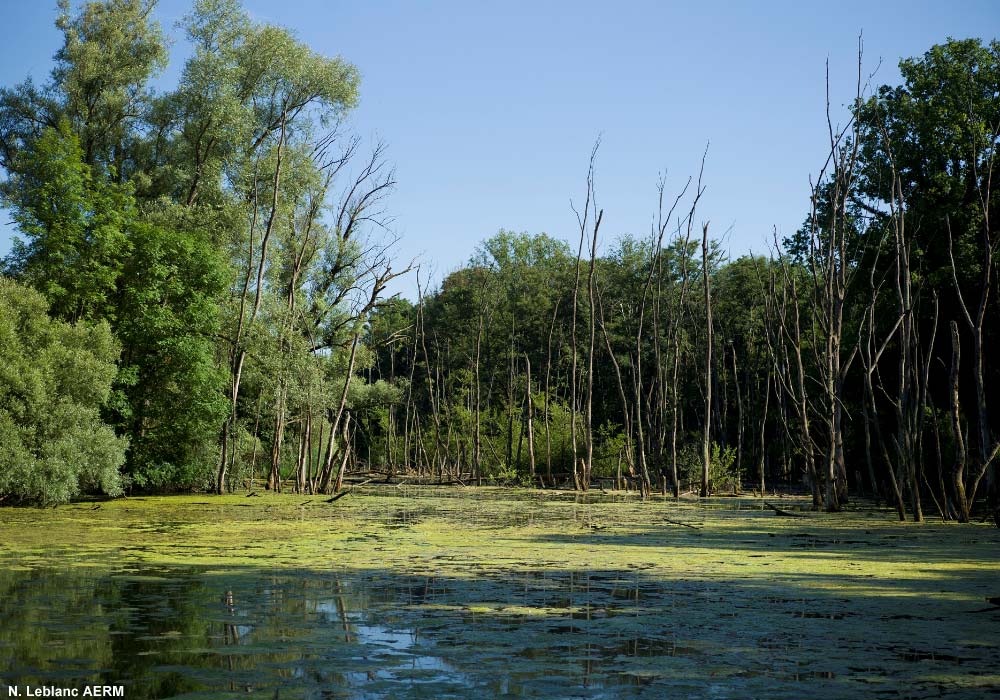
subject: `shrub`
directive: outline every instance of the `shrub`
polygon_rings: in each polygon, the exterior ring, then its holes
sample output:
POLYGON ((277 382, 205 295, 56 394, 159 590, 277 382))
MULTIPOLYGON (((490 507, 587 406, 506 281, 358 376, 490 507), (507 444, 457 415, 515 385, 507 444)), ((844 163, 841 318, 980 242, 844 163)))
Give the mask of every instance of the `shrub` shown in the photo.
POLYGON ((0 277, 0 469, 0 499, 9 503, 53 504, 67 501, 82 492, 99 490, 114 497, 123 493, 119 467, 124 463, 126 442, 101 421, 100 409, 109 397, 119 350, 107 324, 71 324, 49 318, 47 304, 40 293, 0 277))

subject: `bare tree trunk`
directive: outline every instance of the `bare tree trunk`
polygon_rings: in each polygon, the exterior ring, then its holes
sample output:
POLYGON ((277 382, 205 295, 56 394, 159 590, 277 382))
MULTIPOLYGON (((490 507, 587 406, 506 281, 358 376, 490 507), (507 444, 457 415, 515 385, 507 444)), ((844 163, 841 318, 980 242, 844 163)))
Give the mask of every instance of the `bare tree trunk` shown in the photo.
MULTIPOLYGON (((671 333, 673 341, 673 356, 671 382, 671 467, 674 498, 679 498, 680 490, 677 453, 679 424, 681 416, 680 409, 679 376, 681 357, 681 326, 686 306, 686 297, 689 286, 689 255, 694 219, 699 201, 703 193, 702 180, 707 152, 707 145, 702 159, 694 197, 686 219, 685 234, 681 251, 681 280, 676 309, 671 325, 671 333)), ((680 230, 678 230, 676 241, 680 242, 680 230)))
POLYGON ((310 494, 315 494, 317 490, 317 474, 319 463, 319 453, 323 450, 325 425, 321 413, 319 423, 319 434, 316 443, 316 447, 315 451, 310 443, 310 448, 307 481, 310 494))
POLYGON ((334 493, 338 493, 342 488, 347 465, 351 452, 351 435, 350 424, 351 420, 350 413, 348 412, 344 415, 343 424, 343 442, 342 456, 336 478, 335 484, 333 489, 334 493))
POLYGON ((286 116, 283 112, 281 119, 280 134, 277 146, 275 168, 272 184, 272 198, 269 215, 261 243, 261 254, 257 270, 255 297, 253 308, 249 320, 244 324, 245 307, 252 267, 253 255, 253 236, 257 218, 256 181, 254 187, 253 205, 254 209, 251 222, 247 269, 247 273, 243 284, 238 325, 234 345, 230 396, 231 412, 223 429, 222 455, 217 472, 215 488, 217 494, 224 494, 226 486, 228 440, 236 425, 237 407, 242 374, 247 352, 246 348, 242 346, 243 329, 253 324, 259 312, 262 300, 264 272, 266 268, 268 243, 273 232, 274 221, 278 208, 283 150, 286 133, 286 116))
POLYGON ((299 436, 300 444, 296 472, 296 491, 301 494, 306 493, 307 458, 309 453, 311 439, 310 435, 311 425, 311 417, 307 414, 299 436))
MULTIPOLYGON (((660 266, 663 239, 673 213, 689 187, 690 178, 667 212, 664 216, 664 202, 665 182, 662 177, 658 184, 658 216, 652 244, 650 263, 639 305, 635 342, 635 357, 633 375, 636 441, 634 450, 642 482, 642 496, 647 499, 651 492, 652 482, 646 456, 646 440, 643 430, 642 403, 644 399, 642 366, 644 321, 647 301, 651 291, 653 278, 660 266)), ((657 377, 660 373, 659 358, 659 339, 657 330, 658 312, 658 299, 654 301, 653 322, 654 329, 653 344, 657 362, 657 377)), ((651 441, 653 433, 651 406, 647 414, 650 424, 651 441)), ((656 455, 657 462, 662 463, 662 453, 656 455)), ((597 227, 595 225, 594 242, 596 248, 597 227)), ((612 352, 609 341, 607 351, 612 352)), ((601 222, 598 215, 597 226, 601 222)), ((625 413, 629 412, 625 405, 625 413)))
POLYGON ((271 460, 271 468, 268 483, 268 488, 272 489, 276 492, 281 492, 281 478, 280 471, 281 451, 285 427, 284 402, 284 389, 282 386, 279 390, 279 395, 277 400, 274 436, 272 443, 271 460))
MULTIPOLYGON (((411 466, 416 467, 416 456, 415 451, 411 457, 412 433, 411 426, 415 418, 416 410, 413 390, 417 359, 417 335, 419 327, 416 321, 413 325, 414 330, 411 345, 412 351, 410 359, 410 372, 408 377, 406 407, 404 415, 403 455, 406 462, 404 468, 408 470, 411 466)), ((328 465, 330 457, 327 461, 328 465)))
POLYGON ((711 458, 711 420, 712 398, 712 353, 714 340, 711 303, 710 273, 708 263, 708 224, 704 222, 702 241, 702 269, 706 323, 705 378, 705 415, 703 435, 702 456, 703 457, 700 494, 702 498, 708 497, 710 491, 709 474, 711 458))
POLYGON ((417 315, 421 345, 424 357, 429 401, 432 415, 434 431, 434 457, 430 464, 437 464, 441 451, 440 438, 441 428, 438 401, 436 399, 435 383, 433 377, 426 340, 426 333, 424 327, 424 307, 423 292, 418 280, 418 295, 419 299, 417 315))
POLYGON ((356 361, 361 332, 359 329, 353 336, 347 371, 344 384, 336 411, 331 422, 331 434, 330 446, 327 452, 326 461, 320 480, 319 489, 323 494, 328 491, 332 474, 333 451, 334 437, 338 431, 346 409, 347 399, 356 361))
POLYGON ((525 352, 526 370, 526 400, 527 431, 530 475, 533 486, 536 473, 536 467, 534 443, 533 432, 533 400, 531 392, 531 366, 529 356, 525 352))
POLYGON ((603 213, 602 209, 596 216, 593 231, 591 247, 591 255, 588 278, 589 312, 590 335, 588 357, 586 420, 586 460, 582 482, 583 490, 589 489, 592 474, 594 445, 593 436, 593 390, 594 358, 596 350, 595 274, 598 233, 603 213))
POLYGON ((947 521, 953 519, 954 513, 945 483, 943 458, 942 454, 940 430, 938 415, 936 408, 931 404, 931 412, 933 424, 933 430, 935 441, 935 451, 937 470, 937 480, 941 501, 942 519, 947 521))
MULTIPOLYGON (((731 344, 733 365, 733 381, 737 404, 737 446, 736 469, 737 478, 736 483, 736 491, 739 492, 742 475, 743 431, 744 427, 742 395, 740 387, 737 362, 737 356, 735 344, 731 344)), ((763 471, 761 471, 761 483, 763 483, 763 471)), ((763 431, 763 420, 762 422, 762 433, 763 431)), ((763 461, 761 464, 763 468, 763 461)))
MULTIPOLYGON (((573 295, 571 326, 571 356, 570 403, 572 462, 572 472, 575 490, 581 490, 581 481, 577 466, 578 453, 577 428, 577 363, 578 359, 577 340, 577 329, 578 303, 583 243, 585 236, 585 228, 581 224, 580 233, 580 240, 577 257, 573 295)), ((584 209, 589 212, 589 207, 584 209)))
POLYGON ((761 497, 765 496, 765 468, 767 449, 767 445, 765 439, 765 429, 767 420, 770 394, 771 378, 769 373, 765 378, 764 404, 760 427, 760 442, 761 448, 759 465, 760 491, 761 497))
MULTIPOLYGON (((515 316, 512 309, 509 342, 508 369, 507 404, 507 433, 506 460, 508 469, 516 469, 517 465, 514 463, 513 452, 513 433, 515 393, 514 388, 515 370, 514 337, 515 316)), ((521 456, 518 454, 518 462, 521 456)))
POLYGON ((965 482, 965 472, 967 456, 960 415, 961 411, 959 390, 961 349, 960 338, 957 323, 951 320, 952 355, 951 359, 950 382, 951 416, 953 436, 955 444, 955 460, 952 470, 952 477, 958 509, 958 521, 965 523, 969 522, 971 505, 966 493, 965 482))
POLYGON ((550 382, 552 358, 552 343, 554 331, 559 305, 558 299, 553 307, 553 314, 548 337, 545 384, 543 416, 546 440, 546 476, 548 485, 553 486, 551 438, 549 409, 550 393, 550 382))
POLYGON ((679 396, 680 343, 679 328, 675 333, 673 347, 672 391, 671 392, 672 412, 671 443, 671 465, 673 485, 673 498, 679 498, 680 490, 677 457, 678 429, 678 421, 680 405, 679 396))
POLYGON ((632 440, 632 428, 628 403, 624 387, 620 365, 614 353, 604 320, 603 302, 598 294, 598 309, 600 313, 600 322, 607 349, 615 374, 620 399, 622 403, 622 412, 623 426, 626 442, 625 447, 623 448, 631 477, 635 475, 634 463, 630 447, 632 440))
POLYGON ((485 313, 486 283, 484 283, 482 293, 483 297, 480 303, 474 363, 475 396, 474 419, 474 444, 473 448, 474 476, 477 484, 481 486, 483 473, 482 464, 481 410, 481 378, 480 374, 481 362, 481 348, 485 321, 484 317, 485 313))
MULTIPOLYGON (((825 507, 830 512, 839 511, 848 498, 848 485, 843 446, 843 395, 846 376, 857 350, 845 358, 843 354, 845 298, 856 271, 850 262, 849 241, 853 226, 850 220, 849 207, 855 188, 855 169, 859 153, 860 127, 858 119, 852 119, 844 129, 835 132, 830 112, 829 85, 829 68, 827 68, 826 88, 829 147, 827 160, 813 188, 812 207, 809 222, 809 263, 817 312, 814 317, 822 341, 818 367, 824 392, 822 416, 826 429, 825 507)), ((859 39, 856 103, 860 103, 862 95, 862 53, 859 39)))
MULTIPOLYGON (((983 215, 983 255, 979 305, 974 316, 970 313, 959 284, 952 249, 952 240, 950 222, 948 223, 949 241, 949 253, 953 282, 962 315, 973 337, 973 376, 976 390, 977 438, 979 448, 967 495, 960 500, 967 500, 964 511, 970 510, 981 482, 1000 452, 1000 441, 994 443, 989 426, 985 386, 983 331, 991 285, 994 245, 990 228, 988 201, 990 197, 990 187, 988 183, 984 192, 977 180, 983 215)), ((1000 528, 1000 507, 995 501, 993 505, 995 522, 1000 528)), ((953 330, 953 343, 957 337, 957 330, 953 330)), ((996 501, 996 485, 992 497, 996 501)))
MULTIPOLYGON (((822 502, 816 470, 814 449, 811 433, 807 382, 802 355, 800 301, 794 274, 789 270, 784 258, 779 256, 778 260, 782 271, 782 282, 780 298, 775 288, 776 283, 773 268, 769 274, 769 302, 772 307, 771 312, 777 322, 777 337, 773 339, 770 332, 765 336, 773 362, 773 377, 782 390, 782 396, 787 396, 794 409, 799 427, 798 436, 799 450, 803 457, 805 474, 811 488, 813 509, 819 509, 822 502), (789 322, 789 293, 791 297, 792 319, 789 322), (789 357, 789 347, 793 352, 794 364, 789 357)), ((775 248, 779 249, 777 237, 775 233, 775 248)), ((786 425, 787 438, 792 439, 786 425)))
MULTIPOLYGON (((911 506, 914 522, 921 522, 923 518, 918 471, 919 452, 918 448, 923 406, 919 398, 923 396, 920 383, 920 375, 916 364, 919 347, 916 325, 910 266, 910 251, 906 236, 905 202, 899 177, 896 170, 892 144, 883 128, 884 147, 890 162, 892 173, 892 195, 890 199, 890 216, 893 227, 896 257, 896 276, 895 283, 899 317, 899 339, 897 375, 897 392, 894 403, 897 425, 895 444, 898 461, 904 470, 910 491, 911 506)), ((870 323, 874 324, 874 315, 870 323)))

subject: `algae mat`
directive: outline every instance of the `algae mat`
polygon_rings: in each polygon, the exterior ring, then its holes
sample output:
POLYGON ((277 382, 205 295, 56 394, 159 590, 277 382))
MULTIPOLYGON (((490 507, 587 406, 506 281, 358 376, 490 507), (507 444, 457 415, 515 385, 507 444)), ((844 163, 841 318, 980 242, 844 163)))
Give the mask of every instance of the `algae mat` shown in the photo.
MULTIPOLYGON (((208 697, 313 698, 561 698, 772 697, 979 698, 1000 694, 1000 616, 983 598, 1000 595, 1000 531, 981 525, 897 524, 886 510, 780 518, 754 499, 678 502, 520 490, 383 487, 365 489, 333 503, 305 495, 135 498, 42 510, 0 509, 0 685, 68 687, 122 683, 127 698, 208 697)), ((803 504, 784 498, 783 507, 793 509, 803 504)))

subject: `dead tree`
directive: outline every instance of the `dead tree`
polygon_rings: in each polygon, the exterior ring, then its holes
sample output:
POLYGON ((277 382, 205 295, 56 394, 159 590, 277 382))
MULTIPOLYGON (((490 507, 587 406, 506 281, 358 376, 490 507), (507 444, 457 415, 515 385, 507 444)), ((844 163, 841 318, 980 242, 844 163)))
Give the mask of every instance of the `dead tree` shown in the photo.
POLYGON ((361 337, 367 317, 377 306, 387 286, 392 280, 409 273, 413 268, 412 262, 400 271, 393 271, 387 251, 383 251, 378 257, 359 278, 359 285, 368 285, 368 298, 363 299, 353 315, 355 327, 350 343, 350 350, 344 382, 336 408, 331 417, 330 438, 323 468, 318 481, 320 493, 328 493, 333 475, 333 466, 335 443, 335 437, 340 429, 345 414, 350 387, 353 379, 361 337))
POLYGON ((221 456, 216 477, 215 490, 218 495, 225 492, 230 437, 236 428, 238 398, 247 351, 243 338, 246 329, 252 326, 260 310, 264 286, 264 273, 267 266, 268 245, 271 238, 278 209, 283 155, 286 136, 286 114, 282 113, 281 124, 276 150, 275 165, 271 184, 272 196, 267 221, 261 242, 260 257, 257 266, 254 300, 249 319, 246 319, 246 305, 250 282, 253 273, 254 239, 258 216, 258 184, 255 172, 250 202, 252 209, 249 231, 248 260, 241 293, 237 326, 231 352, 231 367, 230 390, 231 413, 222 427, 221 456))
MULTIPOLYGON (((665 214, 664 211, 665 179, 661 176, 657 186, 658 194, 658 208, 657 221, 653 237, 649 268, 639 306, 635 344, 634 381, 635 417, 636 439, 635 450, 642 482, 643 497, 648 497, 651 489, 651 478, 646 456, 645 441, 642 424, 643 382, 642 372, 643 334, 646 304, 651 291, 654 276, 661 267, 660 262, 662 257, 663 241, 667 228, 676 208, 686 193, 691 181, 690 177, 665 214)), ((657 308, 654 306, 654 345, 658 355, 659 341, 655 323, 657 308)), ((608 352, 612 351, 608 340, 608 352)), ((656 376, 660 377, 658 365, 656 376)), ((627 405, 623 410, 628 413, 627 405)), ((661 395, 664 389, 660 386, 661 395)), ((632 436, 627 432, 630 440, 632 436)))
MULTIPOLYGON (((998 242, 991 227, 991 184, 994 169, 997 143, 1000 138, 1000 123, 996 131, 990 135, 985 162, 985 172, 980 172, 978 156, 973 158, 973 173, 977 198, 981 211, 981 224, 980 228, 982 257, 979 290, 979 302, 973 316, 960 287, 954 258, 950 220, 946 220, 949 238, 949 255, 953 283, 962 317, 973 341, 973 376, 976 394, 976 426, 978 450, 970 484, 964 499, 966 503, 960 505, 961 515, 966 521, 980 483, 1000 453, 1000 440, 994 441, 989 426, 985 381, 985 358, 983 339, 987 307, 992 283, 993 260, 998 242)), ((991 497, 995 523, 1000 528, 1000 487, 994 478, 991 497)), ((953 341, 957 342, 957 329, 953 329, 953 341)), ((956 387, 953 401, 958 400, 956 387)), ((974 152, 977 144, 973 143, 974 152)))
POLYGON ((546 361, 545 387, 543 398, 544 403, 543 410, 543 416, 546 441, 546 476, 549 486, 553 485, 552 466, 552 450, 549 408, 551 384, 552 347, 553 337, 559 306, 559 299, 553 306, 553 312, 548 337, 546 361))
MULTIPOLYGON (((827 123, 829 146, 827 159, 812 189, 812 203, 807 233, 809 242, 808 262, 812 277, 815 306, 818 311, 814 317, 822 343, 816 348, 818 369, 823 390, 823 403, 820 415, 826 428, 825 463, 825 506, 828 511, 839 511, 847 498, 848 490, 843 441, 844 425, 843 395, 846 376, 856 354, 857 345, 845 357, 844 336, 845 301, 856 271, 851 258, 851 232, 853 228, 848 205, 853 200, 859 149, 859 121, 853 117, 844 129, 835 130, 831 120, 829 102, 829 69, 827 65, 827 123)), ((860 104, 862 83, 862 53, 859 41, 856 104, 860 104)))
POLYGON ((681 245, 680 256, 680 287, 677 294, 677 304, 671 320, 672 356, 671 389, 671 402, 672 406, 671 417, 671 466, 674 498, 679 498, 680 490, 677 453, 680 412, 679 379, 681 356, 681 338, 686 307, 686 298, 690 283, 690 270, 688 265, 693 223, 699 201, 704 191, 702 180, 707 149, 702 158, 701 166, 691 207, 685 219, 686 224, 678 227, 676 242, 681 245), (680 235, 681 227, 686 232, 682 241, 680 235))
POLYGON ((708 262, 708 234, 709 226, 707 222, 702 225, 703 230, 702 241, 702 271, 704 295, 704 304, 706 319, 705 382, 705 412, 702 451, 702 469, 700 495, 703 499, 708 496, 710 491, 711 432, 713 348, 714 337, 712 315, 710 272, 708 262))
MULTIPOLYGON (((571 204, 571 208, 576 215, 580 233, 580 239, 577 258, 573 294, 573 307, 571 337, 572 363, 571 384, 571 429, 573 457, 573 469, 574 485, 577 490, 586 490, 589 484, 587 473, 591 464, 593 447, 591 430, 592 410, 592 402, 588 394, 588 409, 585 415, 589 416, 586 426, 587 456, 582 475, 578 469, 578 455, 576 415, 578 408, 578 374, 577 323, 579 303, 578 301, 584 240, 587 236, 588 222, 593 208, 595 217, 593 228, 593 246, 596 254, 596 239, 603 211, 597 214, 594 199, 594 174, 596 157, 600 144, 599 138, 593 148, 590 156, 586 184, 586 195, 582 214, 571 204)), ((592 254, 589 290, 591 299, 590 315, 591 319, 591 347, 590 358, 592 367, 593 351, 596 338, 593 314, 593 282, 594 254, 592 254)))
POLYGON ((801 315, 801 304, 795 272, 780 251, 775 232, 775 246, 782 275, 779 294, 773 263, 769 273, 769 316, 777 327, 773 332, 769 323, 766 327, 769 331, 765 336, 773 364, 773 375, 778 385, 793 407, 798 423, 798 439, 794 440, 785 424, 789 440, 798 443, 804 463, 806 477, 811 487, 813 508, 818 509, 822 503, 815 461, 815 448, 812 436, 810 407, 811 403, 804 360, 801 315))
POLYGON ((530 359, 527 352, 525 353, 526 373, 526 386, 525 407, 527 430, 529 461, 530 477, 534 483, 536 472, 536 463, 533 430, 533 416, 534 410, 531 389, 531 368, 530 359))

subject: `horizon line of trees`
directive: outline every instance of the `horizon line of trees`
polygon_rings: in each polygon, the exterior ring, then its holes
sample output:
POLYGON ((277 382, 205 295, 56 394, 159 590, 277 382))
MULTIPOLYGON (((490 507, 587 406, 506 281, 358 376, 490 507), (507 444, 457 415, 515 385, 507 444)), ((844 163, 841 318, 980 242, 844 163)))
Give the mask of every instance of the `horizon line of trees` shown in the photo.
POLYGON ((597 256, 602 213, 594 204, 596 147, 590 158, 575 247, 549 236, 502 231, 481 244, 467 265, 447 275, 433 292, 422 291, 416 304, 400 299, 379 310, 368 328, 368 344, 377 354, 367 378, 399 387, 401 399, 386 410, 360 413, 354 448, 387 474, 412 470, 437 480, 555 485, 632 484, 643 493, 715 492, 803 487, 817 509, 841 510, 854 492, 894 506, 900 519, 922 520, 928 507, 945 519, 968 521, 977 504, 998 519, 996 417, 990 415, 990 388, 1000 377, 987 355, 1000 339, 996 293, 996 151, 1000 136, 1000 42, 950 41, 900 65, 905 83, 864 94, 859 50, 858 85, 849 123, 840 130, 829 124, 829 149, 801 229, 760 254, 727 260, 698 211, 704 167, 673 195, 660 180, 649 237, 622 236, 597 256))
POLYGON ((988 354, 998 344, 996 148, 1000 140, 1000 43, 952 39, 900 64, 904 84, 863 92, 860 50, 857 89, 846 128, 829 126, 829 148, 801 228, 763 255, 727 260, 700 210, 704 166, 675 194, 660 179, 649 236, 622 236, 598 256, 603 212, 596 206, 598 146, 591 152, 574 246, 549 236, 502 231, 481 244, 468 264, 431 289, 418 277, 419 299, 384 298, 387 284, 413 267, 393 265, 386 199, 396 182, 383 144, 366 145, 342 126, 360 88, 357 68, 342 59, 319 56, 280 27, 254 22, 235 0, 197 0, 180 25, 194 48, 173 88, 157 93, 151 83, 166 64, 166 39, 147 0, 89 1, 75 12, 62 0, 57 25, 64 37, 49 82, 0 89, 0 195, 20 232, 0 285, 0 503, 56 503, 87 491, 210 489, 220 494, 259 480, 271 489, 313 493, 338 491, 350 469, 447 481, 557 486, 633 485, 642 495, 804 488, 816 508, 840 511, 855 493, 892 504, 901 519, 921 520, 931 507, 942 518, 969 522, 977 509, 1000 518, 996 461, 1000 448, 989 389, 1000 377, 988 354))

